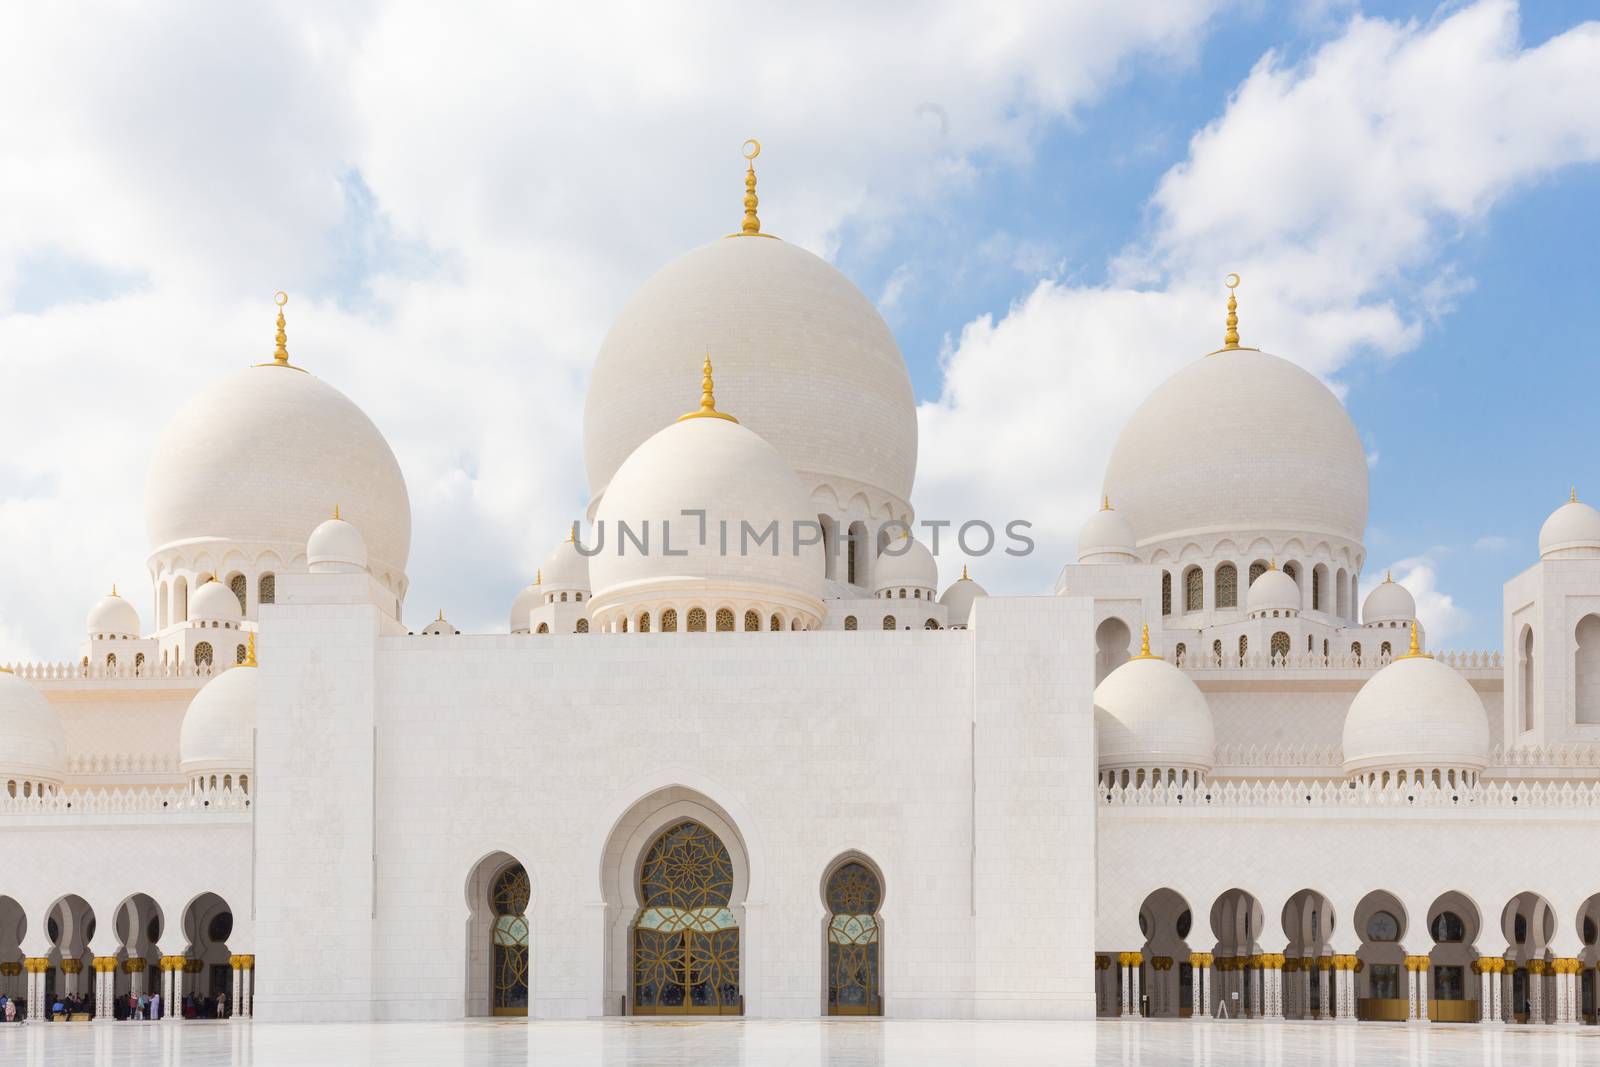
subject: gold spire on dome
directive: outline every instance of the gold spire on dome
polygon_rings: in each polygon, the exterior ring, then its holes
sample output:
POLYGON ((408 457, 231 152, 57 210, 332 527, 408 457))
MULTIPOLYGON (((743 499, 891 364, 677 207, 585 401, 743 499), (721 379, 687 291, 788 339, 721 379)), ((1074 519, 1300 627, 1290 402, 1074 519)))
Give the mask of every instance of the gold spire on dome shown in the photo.
POLYGON ((1209 354, 1214 355, 1220 352, 1232 350, 1258 351, 1258 349, 1240 345, 1239 341, 1237 305, 1235 290, 1242 280, 1237 273, 1229 273, 1224 282, 1229 291, 1224 346, 1209 354))
POLYGON ((1576 495, 1575 484, 1571 489, 1569 497, 1569 502, 1576 503, 1578 499, 1576 495))
POLYGON ((542 568, 536 570, 536 574, 533 585, 538 586, 542 585, 542 568))
POLYGON ((116 584, 114 582, 111 586, 111 590, 110 595, 113 597, 119 597, 117 590, 116 584))
POLYGON ((1101 508, 1100 509, 1102 512, 1115 510, 1110 504, 1108 495, 1103 495, 1101 508))
POLYGON ((1143 624, 1141 628, 1141 648, 1140 653, 1129 658, 1132 660, 1142 660, 1161 659, 1162 657, 1155 655, 1151 652, 1149 639, 1148 624, 1143 624))
POLYGON ((271 363, 256 364, 253 366, 262 367, 273 366, 302 371, 304 370, 290 363, 287 350, 286 324, 283 309, 288 300, 288 294, 282 290, 275 294, 274 301, 278 308, 276 320, 275 349, 271 363))
POLYGON ((1398 659, 1424 658, 1429 659, 1433 658, 1430 654, 1423 652, 1420 647, 1417 620, 1412 620, 1410 628, 1410 639, 1408 652, 1398 659))
POLYGON ((1393 584, 1392 571, 1386 569, 1384 584, 1393 584))
POLYGON ((575 521, 569 528, 566 543, 575 543, 575 538, 577 526, 575 521))
POLYGON ((761 224, 757 213, 758 197, 756 191, 757 179, 752 161, 762 152, 759 140, 752 138, 744 142, 741 153, 747 161, 747 172, 745 176, 745 193, 743 199, 744 213, 740 231, 727 236, 732 237, 757 236, 777 239, 774 235, 761 232, 761 224))
POLYGON ((961 578, 962 581, 966 581, 971 580, 968 573, 968 568, 965 563, 963 566, 963 572, 961 578))
POLYGON ((248 635, 248 640, 246 658, 242 665, 248 667, 257 667, 258 665, 256 654, 255 639, 255 634, 252 630, 248 635))
POLYGON ((441 607, 438 612, 437 621, 445 621, 444 613, 441 607))
POLYGON ((332 517, 333 519, 342 521, 340 511, 340 507, 337 502, 334 506, 332 517))
POLYGON ((698 418, 715 418, 738 423, 736 418, 726 413, 716 410, 715 403, 712 363, 708 351, 702 369, 702 390, 700 406, 698 410, 680 416, 677 421, 681 421, 698 418))

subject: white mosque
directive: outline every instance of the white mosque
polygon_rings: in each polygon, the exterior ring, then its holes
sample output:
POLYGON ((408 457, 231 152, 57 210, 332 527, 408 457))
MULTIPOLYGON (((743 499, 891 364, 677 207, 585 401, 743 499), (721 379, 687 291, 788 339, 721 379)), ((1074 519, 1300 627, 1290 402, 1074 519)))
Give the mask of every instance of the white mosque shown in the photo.
POLYGON ((197 394, 164 430, 148 482, 149 614, 115 591, 92 607, 70 662, 12 664, 0 678, 0 989, 36 1017, 69 993, 104 1022, 141 991, 246 1020, 351 1020, 674 1015, 1397 1020, 1536 1026, 1595 1024, 1600 903, 1600 513, 1573 497, 1543 523, 1539 558, 1505 583, 1502 654, 1428 652, 1411 594, 1387 579, 1361 598, 1369 472, 1351 419, 1327 386, 1289 361, 1242 345, 1231 292, 1223 344, 1158 387, 1121 432, 1104 479, 1105 499, 1050 592, 992 597, 967 574, 942 591, 910 506, 918 449, 914 397, 901 352, 870 300, 824 260, 761 230, 751 162, 741 230, 688 253, 645 282, 600 347, 584 409, 589 511, 510 604, 507 632, 463 634, 441 616, 417 628, 405 621, 411 514, 404 475, 378 427, 332 385, 290 362, 280 295, 276 353, 197 394))

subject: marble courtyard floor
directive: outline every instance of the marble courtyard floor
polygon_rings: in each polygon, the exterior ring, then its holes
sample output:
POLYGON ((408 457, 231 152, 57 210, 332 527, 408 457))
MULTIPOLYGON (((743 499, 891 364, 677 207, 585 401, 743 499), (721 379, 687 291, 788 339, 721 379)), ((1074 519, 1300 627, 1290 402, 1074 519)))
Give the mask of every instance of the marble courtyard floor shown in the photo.
POLYGON ((882 1020, 612 1020, 567 1022, 476 1020, 462 1022, 298 1025, 218 1022, 0 1025, 0 1063, 9 1066, 269 1067, 319 1064, 452 1065, 735 1065, 770 1067, 885 1065, 901 1067, 1076 1065, 1283 1065, 1287 1067, 1357 1067, 1539 1064, 1554 1067, 1600 1066, 1600 1028, 1551 1028, 1235 1022, 1088 1022, 1074 1023, 882 1020))

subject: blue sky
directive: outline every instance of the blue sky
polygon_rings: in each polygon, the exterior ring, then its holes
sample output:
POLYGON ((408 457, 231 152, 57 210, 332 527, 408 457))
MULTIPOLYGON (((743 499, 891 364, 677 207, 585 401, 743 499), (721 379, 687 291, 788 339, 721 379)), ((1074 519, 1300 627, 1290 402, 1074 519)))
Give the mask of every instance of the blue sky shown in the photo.
POLYGON ((1498 648, 1501 582, 1534 560, 1538 526, 1571 485, 1600 501, 1600 449, 1590 428, 1600 259, 1600 28, 1587 4, 1130 1, 1113 4, 926 5, 915 19, 852 4, 598 10, 261 5, 247 14, 158 3, 133 11, 22 5, 0 19, 0 111, 14 150, 0 161, 0 337, 15 393, 37 400, 10 413, 12 441, 0 468, 0 659, 73 655, 83 611, 110 584, 144 590, 143 480, 158 429, 199 385, 265 354, 274 289, 289 288, 291 352, 371 413, 400 457, 414 504, 411 618, 444 608, 463 630, 502 629, 509 602, 587 499, 579 441, 588 366, 609 322, 653 269, 730 228, 738 213, 741 140, 761 135, 762 215, 769 229, 832 259, 876 300, 901 343, 923 411, 916 505, 923 515, 1031 516, 1044 531, 1037 559, 980 567, 994 592, 1046 591, 1097 494, 1109 443, 1138 400, 1220 334, 1225 272, 1240 270, 1245 340, 1304 364, 1340 390, 1373 457, 1367 579, 1395 564, 1442 644, 1498 648))

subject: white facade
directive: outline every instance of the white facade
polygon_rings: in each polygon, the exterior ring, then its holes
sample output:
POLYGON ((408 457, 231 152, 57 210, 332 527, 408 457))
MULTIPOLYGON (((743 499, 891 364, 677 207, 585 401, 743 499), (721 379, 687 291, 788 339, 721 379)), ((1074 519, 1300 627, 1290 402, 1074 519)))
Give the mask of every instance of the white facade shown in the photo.
POLYGON ((903 361, 872 306, 828 264, 759 232, 752 170, 742 232, 668 266, 628 307, 600 353, 586 413, 592 523, 557 545, 529 586, 506 590, 509 633, 463 634, 443 616, 411 629, 403 622, 410 502, 386 442, 352 402, 288 362, 280 316, 279 356, 208 391, 174 422, 151 474, 151 622, 115 594, 95 604, 72 662, 16 665, 0 682, 0 990, 35 1012, 71 993, 100 1017, 154 989, 206 1012, 280 1020, 420 1019, 497 1013, 572 1019, 625 1013, 1040 1018, 1149 1014, 1561 1023, 1593 1020, 1600 920, 1600 733, 1600 514, 1571 500, 1547 523, 1540 561, 1505 585, 1505 649, 1429 656, 1411 595, 1385 582, 1358 605, 1368 483, 1358 435, 1327 387, 1286 361, 1239 346, 1230 308, 1228 343, 1155 390, 1114 449, 1103 502, 1050 595, 992 596, 968 573, 941 592, 922 544, 901 545, 916 457, 916 422, 903 361), (627 558, 613 523, 676 520, 681 509, 706 518, 711 539, 627 558), (780 540, 729 555, 717 529, 772 520, 780 540))

